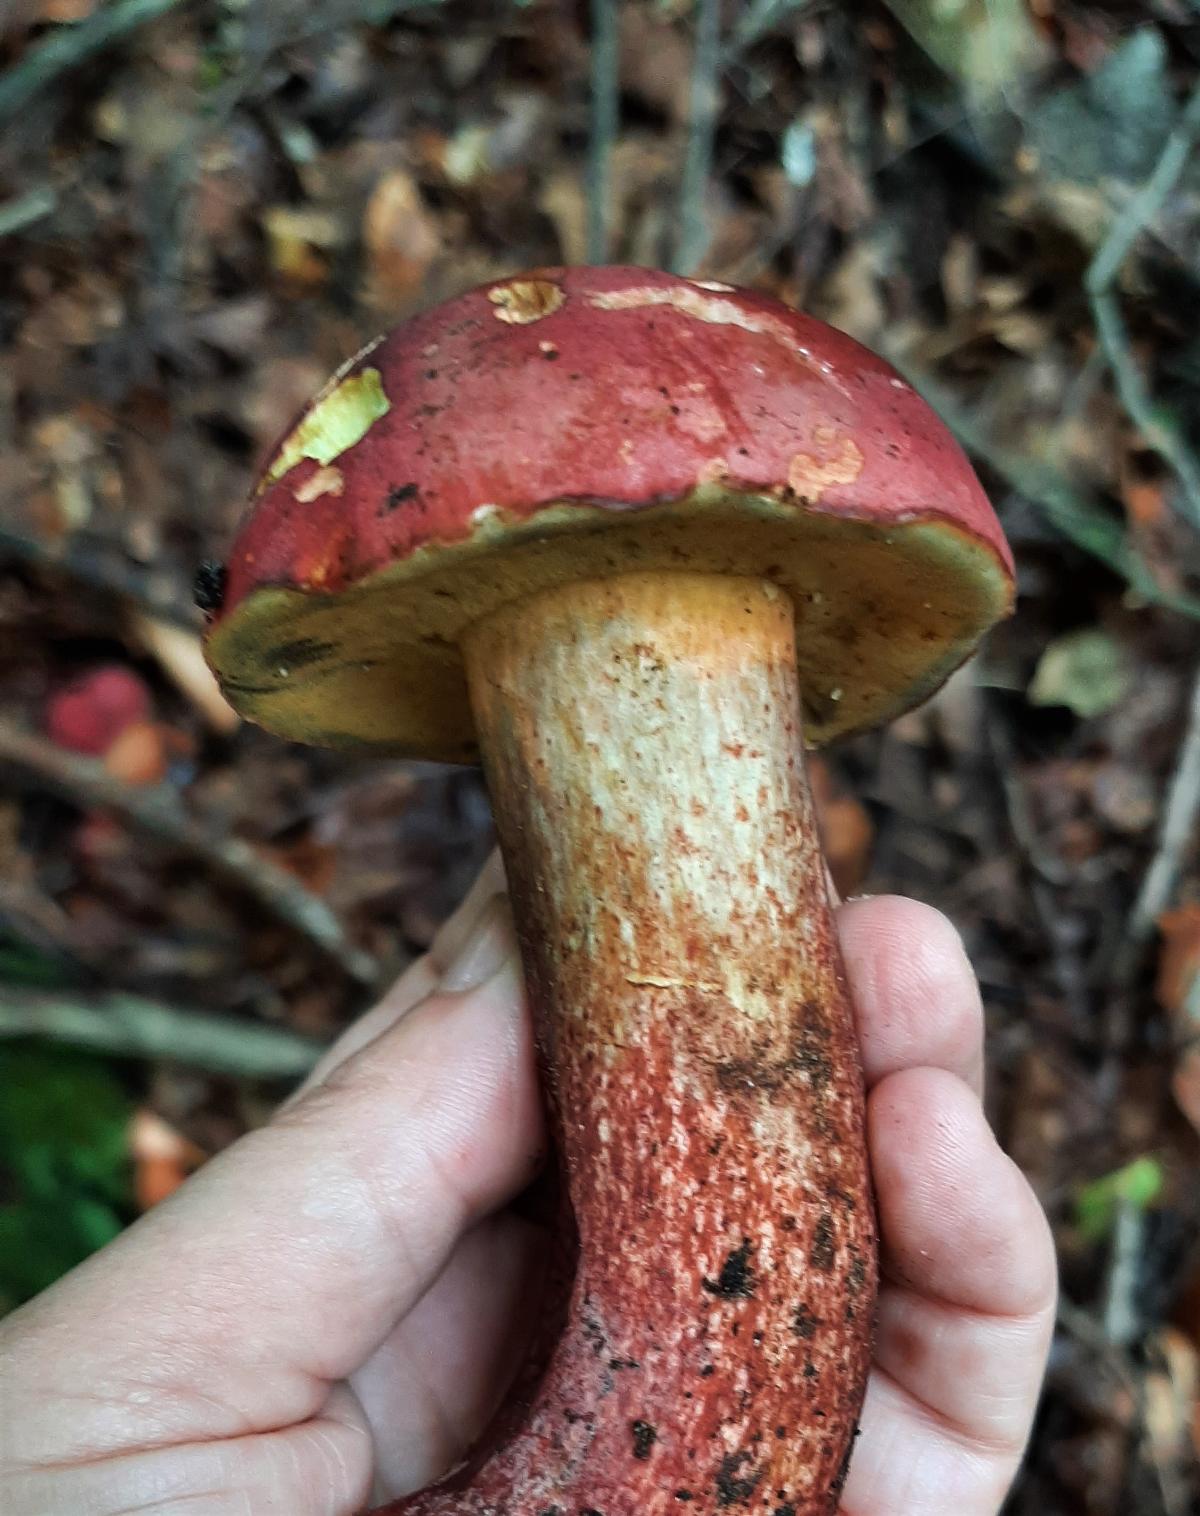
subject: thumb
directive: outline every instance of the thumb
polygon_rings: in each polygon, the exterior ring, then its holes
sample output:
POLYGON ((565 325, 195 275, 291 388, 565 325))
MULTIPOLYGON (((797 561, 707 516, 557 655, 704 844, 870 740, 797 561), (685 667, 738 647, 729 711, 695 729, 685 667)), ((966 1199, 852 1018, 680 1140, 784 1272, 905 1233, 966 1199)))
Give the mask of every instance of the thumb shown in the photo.
POLYGON ((535 1170, 542 1138, 530 1032, 507 905, 499 898, 488 907, 438 990, 259 1131, 240 1140, 113 1244, 5 1323, 5 1334, 35 1380, 54 1397, 54 1367, 71 1385, 102 1384, 104 1396, 72 1412, 82 1455, 268 1430, 313 1414, 326 1401, 328 1386, 360 1365, 434 1280, 464 1231, 523 1187, 535 1170))

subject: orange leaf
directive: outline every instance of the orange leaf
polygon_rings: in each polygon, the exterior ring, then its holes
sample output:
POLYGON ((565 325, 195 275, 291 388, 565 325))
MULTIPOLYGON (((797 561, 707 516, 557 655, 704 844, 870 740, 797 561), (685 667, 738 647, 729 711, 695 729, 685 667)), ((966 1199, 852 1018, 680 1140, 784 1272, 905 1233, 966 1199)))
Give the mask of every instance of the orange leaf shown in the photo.
POLYGON ((1166 515, 1162 484, 1158 481, 1139 480, 1132 477, 1127 477, 1122 481, 1121 494, 1125 508, 1132 523, 1145 527, 1158 527, 1164 522, 1166 515))
POLYGON ((141 721, 126 726, 113 741, 104 755, 104 766, 111 775, 129 785, 146 786, 157 784, 165 777, 169 761, 163 731, 156 723, 141 721))
POLYGON ((865 808, 834 777, 822 755, 814 754, 809 757, 809 776, 825 858, 838 893, 844 898, 860 889, 866 876, 873 837, 873 825, 865 808))
POLYGON ((1182 1015, 1196 974, 1200 967, 1200 904, 1190 902, 1163 914, 1158 923, 1163 940, 1159 958, 1155 991, 1159 1004, 1172 1015, 1182 1015))
POLYGON ((429 266, 440 249, 440 238, 436 224, 424 204, 416 184, 408 173, 398 169, 384 175, 375 186, 364 213, 363 236, 370 259, 372 295, 377 303, 403 301, 420 290, 429 266))
POLYGON ((130 1150, 135 1166, 135 1197, 140 1210, 145 1211, 164 1200, 182 1184, 186 1177, 205 1161, 205 1153, 150 1109, 143 1107, 134 1114, 130 1130, 130 1150))

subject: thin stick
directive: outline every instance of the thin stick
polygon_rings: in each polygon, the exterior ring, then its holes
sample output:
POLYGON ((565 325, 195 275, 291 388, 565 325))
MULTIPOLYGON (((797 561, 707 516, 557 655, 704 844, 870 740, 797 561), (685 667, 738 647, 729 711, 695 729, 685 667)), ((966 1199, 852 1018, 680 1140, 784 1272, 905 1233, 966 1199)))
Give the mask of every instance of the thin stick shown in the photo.
POLYGON ((1143 879, 1112 967, 1111 980, 1118 989, 1128 987, 1136 974, 1159 919, 1172 898, 1188 848, 1193 844, 1200 812, 1200 668, 1193 682, 1185 733, 1164 807, 1155 852, 1143 879))
POLYGON ((1153 400, 1132 352, 1114 284, 1124 262, 1139 235, 1156 216, 1187 165, 1200 130, 1200 86, 1195 88, 1150 177, 1117 217, 1086 272, 1085 283, 1101 347, 1111 367, 1122 404, 1148 444, 1163 458, 1179 478, 1191 523, 1200 526, 1200 465, 1174 418, 1153 400))
POLYGON ((672 267, 675 272, 690 272, 699 260, 707 241, 704 207, 711 172, 718 103, 718 77, 720 62, 720 0, 696 0, 696 17, 690 97, 688 137, 684 160, 680 199, 680 230, 672 267))
POLYGON ((109 0, 84 21, 54 30, 0 81, 0 126, 9 124, 35 97, 69 70, 140 27, 176 8, 183 0, 109 0))
POLYGON ((299 934, 336 963, 356 982, 376 989, 381 971, 373 956, 349 943, 339 919, 322 900, 310 893, 288 872, 260 856, 250 844, 237 837, 219 835, 184 809, 175 791, 164 784, 149 789, 130 786, 108 774, 101 764, 66 751, 0 717, 0 761, 12 763, 73 803, 110 811, 129 826, 159 841, 202 859, 213 872, 250 897, 277 920, 299 934))
POLYGON ((612 151, 619 127, 619 52, 617 0, 592 0, 591 81, 591 105, 588 162, 588 200, 587 255, 590 264, 603 264, 608 260, 610 242, 609 221, 611 198, 611 165, 612 151))
POLYGON ((198 630, 202 619, 191 604, 190 590, 158 590, 145 574, 131 567, 119 557, 116 545, 97 553, 73 539, 60 549, 40 540, 0 527, 0 559, 7 557, 74 580, 88 589, 110 597, 136 603, 156 617, 192 631, 198 630))
POLYGON ((1136 1299, 1144 1234, 1144 1219, 1142 1209, 1125 1197, 1118 1201, 1108 1266, 1103 1318, 1104 1333, 1109 1342, 1121 1347, 1128 1347, 1138 1336, 1139 1320, 1136 1299))
POLYGON ((50 185, 41 185, 0 204, 0 237, 13 235, 51 214, 56 209, 58 202, 57 191, 50 185))
POLYGON ((0 984, 0 1038, 36 1037, 114 1056, 169 1061, 213 1072, 258 1079, 298 1080, 310 1070, 324 1049, 321 1043, 283 1028, 212 1015, 119 992, 88 996, 68 991, 45 991, 0 984))

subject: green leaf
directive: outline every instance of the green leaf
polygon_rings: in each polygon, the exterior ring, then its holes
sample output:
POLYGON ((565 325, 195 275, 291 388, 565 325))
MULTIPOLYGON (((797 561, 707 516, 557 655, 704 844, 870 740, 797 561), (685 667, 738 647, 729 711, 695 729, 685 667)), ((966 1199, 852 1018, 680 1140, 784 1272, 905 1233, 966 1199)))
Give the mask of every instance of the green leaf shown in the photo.
POLYGON ((1150 1155, 1143 1155, 1129 1164, 1081 1187, 1077 1193, 1075 1203, 1075 1223, 1087 1241, 1098 1242, 1108 1235, 1114 1224, 1118 1206, 1129 1205, 1140 1211, 1152 1205, 1162 1191, 1164 1176, 1161 1164, 1150 1155))
POLYGON ((132 1210, 128 1131, 133 1103, 110 1067, 100 1059, 18 1043, 0 1047, 0 1193, 0 1303, 13 1306, 48 1284, 117 1234, 132 1210))
POLYGON ((942 70, 961 81, 977 99, 984 100, 1018 86, 1041 64, 1045 49, 1032 21, 1026 0, 886 0, 891 11, 917 43, 942 70))
POLYGON ((121 1232, 124 1220, 116 1208, 85 1195, 75 1195, 66 1205, 27 1198, 0 1206, 0 1315, 43 1290, 121 1232))
POLYGON ((1058 638, 1045 649, 1028 690, 1028 699, 1036 706, 1065 706, 1082 719, 1090 719, 1112 710, 1122 701, 1129 688, 1130 674, 1123 650, 1115 638, 1099 628, 1074 632, 1058 638))
POLYGON ((1153 169, 1178 114, 1169 76, 1166 44, 1157 29, 1148 25, 1133 33, 1093 75, 1050 94, 1030 111, 1027 122, 1028 141, 1037 153, 1042 177, 1091 185, 1110 178, 1139 184, 1153 169))

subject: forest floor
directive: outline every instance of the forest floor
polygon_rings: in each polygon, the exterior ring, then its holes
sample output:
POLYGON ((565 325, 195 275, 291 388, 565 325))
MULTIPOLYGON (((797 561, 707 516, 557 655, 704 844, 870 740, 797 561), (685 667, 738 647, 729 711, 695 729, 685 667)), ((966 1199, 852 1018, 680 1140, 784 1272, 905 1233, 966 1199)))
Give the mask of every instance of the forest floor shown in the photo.
POLYGON ((886 355, 940 408, 979 468, 1019 558, 1019 607, 975 663, 921 711, 828 753, 819 768, 827 840, 843 890, 908 892, 950 913, 981 976, 987 1011, 990 1115, 1050 1212, 1064 1288, 1047 1389, 1013 1516, 1178 1516, 1198 1508, 1200 1341, 1200 864, 1194 846, 1200 788, 1200 7, 1188 0, 797 0, 474 3, 403 0, 0 0, 0 1086, 0 1310, 41 1287, 270 1111, 286 1084, 432 934, 490 848, 487 801, 476 773, 345 758, 285 745, 237 722, 204 673, 191 585, 198 566, 225 550, 258 461, 325 376, 379 329, 469 285, 525 267, 592 260, 660 265, 761 287, 834 323, 886 355), (77 683, 114 667, 133 724, 79 742, 77 683))

